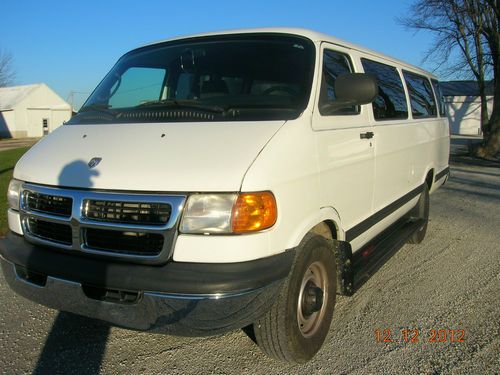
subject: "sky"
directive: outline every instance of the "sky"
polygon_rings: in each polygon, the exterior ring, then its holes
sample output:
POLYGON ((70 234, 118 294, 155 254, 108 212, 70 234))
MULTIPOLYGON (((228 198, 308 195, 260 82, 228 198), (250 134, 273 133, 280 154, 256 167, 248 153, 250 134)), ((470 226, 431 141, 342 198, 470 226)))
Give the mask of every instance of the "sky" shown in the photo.
POLYGON ((15 85, 45 82, 64 99, 72 103, 77 109, 115 63, 119 57, 133 48, 156 41, 182 35, 204 32, 255 27, 302 27, 316 30, 397 58, 429 70, 434 67, 429 64, 421 64, 424 54, 431 44, 432 36, 423 32, 415 33, 398 24, 395 18, 407 15, 411 0, 305 0, 299 1, 251 0, 243 1, 209 0, 202 1, 134 0, 92 0, 73 2, 55 0, 37 1, 28 0, 18 1, 1 0, 2 15, 0 25, 0 49, 11 54, 14 60, 13 67, 16 73, 15 85))

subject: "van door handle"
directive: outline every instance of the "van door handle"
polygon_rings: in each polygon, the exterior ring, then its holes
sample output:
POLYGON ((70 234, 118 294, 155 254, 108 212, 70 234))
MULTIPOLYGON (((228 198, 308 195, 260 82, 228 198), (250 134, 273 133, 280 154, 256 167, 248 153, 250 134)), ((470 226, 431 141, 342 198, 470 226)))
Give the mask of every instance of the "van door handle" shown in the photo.
POLYGON ((370 132, 360 133, 360 138, 363 139, 369 139, 373 138, 374 134, 373 132, 369 131, 370 132))

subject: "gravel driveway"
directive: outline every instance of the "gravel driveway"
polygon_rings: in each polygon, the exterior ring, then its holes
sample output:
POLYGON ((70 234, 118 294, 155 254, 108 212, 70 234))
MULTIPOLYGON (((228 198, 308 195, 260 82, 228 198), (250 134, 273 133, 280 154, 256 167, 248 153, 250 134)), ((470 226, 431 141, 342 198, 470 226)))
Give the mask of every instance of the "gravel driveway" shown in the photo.
POLYGON ((205 373, 228 374, 365 374, 418 373, 499 374, 500 368, 500 168, 453 164, 451 180, 431 197, 431 217, 426 239, 421 245, 406 245, 353 296, 339 298, 330 333, 323 348, 314 360, 304 366, 293 366, 270 360, 240 331, 213 338, 184 338, 140 333, 109 327, 102 323, 55 311, 36 305, 12 293, 0 276, 0 374, 32 373, 39 374, 120 374, 201 374, 205 373), (391 329, 391 343, 377 343, 375 332, 379 328, 383 339, 383 329, 391 329), (433 331, 447 330, 447 342, 430 342, 433 331), (458 341, 463 332, 463 342, 450 343, 450 330, 454 330, 454 341, 458 341), (411 342, 416 329, 419 333, 418 342, 411 342), (402 330, 407 330, 409 342, 405 342, 402 330))

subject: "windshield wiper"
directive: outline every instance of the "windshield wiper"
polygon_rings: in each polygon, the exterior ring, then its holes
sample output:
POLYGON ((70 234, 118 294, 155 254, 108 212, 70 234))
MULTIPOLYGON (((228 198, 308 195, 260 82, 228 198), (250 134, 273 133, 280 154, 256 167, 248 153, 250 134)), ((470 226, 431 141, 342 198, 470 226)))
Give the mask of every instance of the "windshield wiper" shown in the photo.
POLYGON ((215 105, 209 105, 198 102, 199 101, 187 100, 162 99, 164 100, 157 100, 145 102, 138 105, 134 108, 153 107, 163 107, 174 108, 191 109, 195 109, 212 112, 219 113, 223 113, 227 110, 219 106, 215 105))

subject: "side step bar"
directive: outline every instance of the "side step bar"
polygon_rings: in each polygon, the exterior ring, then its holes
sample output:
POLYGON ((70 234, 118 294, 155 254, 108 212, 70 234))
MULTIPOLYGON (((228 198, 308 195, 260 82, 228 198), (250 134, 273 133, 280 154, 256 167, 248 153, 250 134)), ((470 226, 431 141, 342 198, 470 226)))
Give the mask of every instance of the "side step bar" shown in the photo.
POLYGON ((408 218, 403 218, 388 228, 368 244, 351 256, 350 267, 343 270, 343 283, 342 294, 351 295, 357 290, 386 262, 404 245, 406 244, 408 239, 413 233, 421 228, 425 223, 424 219, 419 220, 409 221, 408 218))

